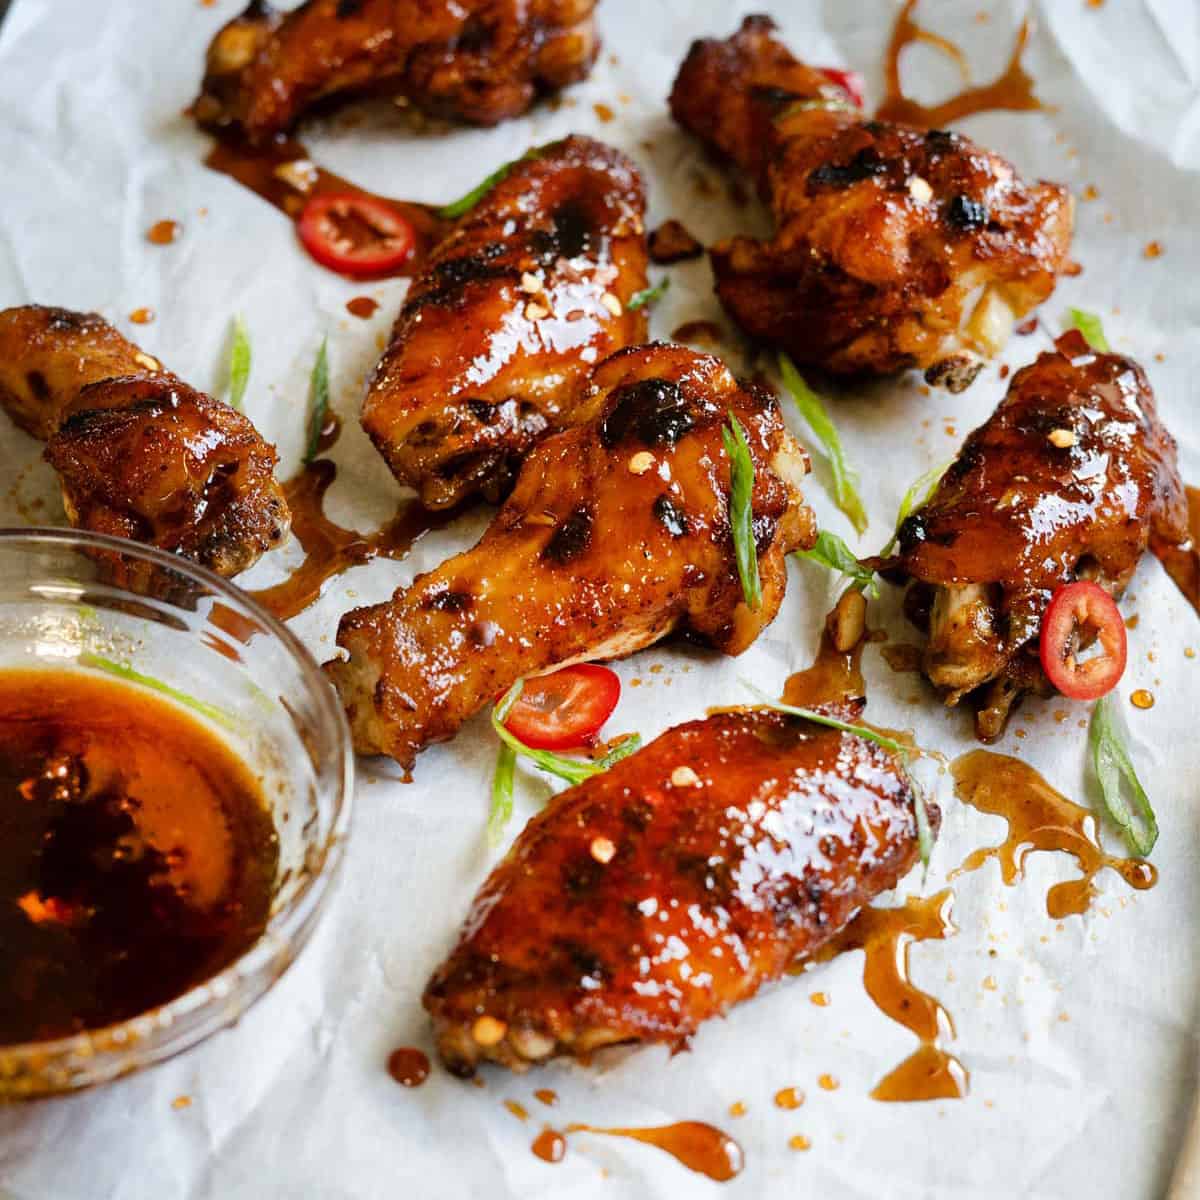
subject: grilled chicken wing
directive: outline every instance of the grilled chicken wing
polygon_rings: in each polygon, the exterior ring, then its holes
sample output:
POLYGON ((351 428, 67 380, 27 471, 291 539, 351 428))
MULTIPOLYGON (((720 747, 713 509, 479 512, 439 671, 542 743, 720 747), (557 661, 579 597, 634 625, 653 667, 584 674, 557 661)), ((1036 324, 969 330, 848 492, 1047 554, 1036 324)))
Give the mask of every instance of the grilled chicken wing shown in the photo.
POLYGON ((645 199, 641 178, 631 162, 614 149, 585 137, 569 137, 520 162, 438 245, 410 291, 363 405, 362 424, 400 481, 414 487, 428 508, 450 507, 476 491, 495 501, 507 492, 522 458, 538 440, 571 421, 573 404, 589 369, 618 349, 645 341, 645 313, 626 307, 632 295, 646 286, 645 199))
POLYGON ((1095 353, 1075 331, 1014 376, 1007 395, 990 419, 970 435, 930 501, 907 519, 900 529, 898 558, 880 565, 916 582, 906 599, 911 616, 930 627, 923 671, 952 706, 969 693, 978 702, 977 734, 987 742, 1001 735, 1011 707, 1026 689, 1048 695, 1051 689, 1038 660, 1038 642, 1043 615, 1053 590, 1077 578, 1090 578, 1119 598, 1152 537, 1172 546, 1187 540, 1186 500, 1176 464, 1176 445, 1157 417, 1153 395, 1141 367, 1121 355, 1095 353))
POLYGON ((312 105, 370 93, 401 97, 429 113, 489 126, 524 112, 538 96, 585 78, 599 49, 592 16, 595 0, 308 0, 290 12, 280 12, 264 0, 252 0, 247 9, 219 32, 209 47, 201 94, 192 109, 197 121, 210 128, 235 127, 252 141, 263 142, 291 128, 312 105))
POLYGON ((274 476, 275 452, 241 413, 188 386, 127 340, 99 316, 37 305, 0 311, 0 403, 22 429, 47 442, 45 457, 61 476, 66 513, 75 526, 153 544, 196 561, 224 575, 235 576, 284 539, 291 523, 288 507, 274 476))
MULTIPOLYGON (((519 1070, 557 1054, 587 1055, 598 1047, 621 1042, 662 1042, 681 1048, 707 1018, 722 1014, 828 942, 862 906, 908 873, 918 854, 917 826, 911 785, 899 761, 872 743, 769 710, 724 713, 673 728, 638 753, 558 797, 531 821, 477 895, 457 945, 424 991, 440 1054, 452 1072, 468 1075, 482 1058, 519 1070)), ((862 703, 828 707, 842 719, 855 720, 862 703)))
POLYGON ((726 309, 750 336, 784 350, 797 361, 840 373, 888 373, 915 366, 933 383, 958 391, 969 384, 980 367, 975 354, 991 355, 1004 343, 1013 321, 1049 297, 1066 262, 1073 221, 1073 201, 1065 188, 1052 183, 1025 184, 1009 163, 958 134, 866 119, 829 78, 797 61, 775 37, 769 17, 749 17, 731 39, 694 42, 676 80, 670 103, 675 120, 754 176, 775 217, 776 233, 768 242, 738 236, 712 248, 717 291, 726 309))
POLYGON ((400 589, 390 601, 346 614, 337 639, 350 658, 325 664, 345 703, 358 751, 390 754, 407 767, 424 744, 451 737, 466 720, 518 679, 573 662, 624 656, 679 629, 732 655, 743 651, 776 614, 786 586, 786 552, 815 542, 815 522, 799 491, 808 460, 784 427, 773 395, 737 384, 721 361, 677 346, 653 345, 624 350, 597 367, 575 414, 586 423, 545 440, 526 459, 514 491, 477 546, 400 589), (757 612, 744 603, 728 516, 730 467, 720 431, 732 409, 746 430, 756 470, 752 505, 763 593, 757 612))

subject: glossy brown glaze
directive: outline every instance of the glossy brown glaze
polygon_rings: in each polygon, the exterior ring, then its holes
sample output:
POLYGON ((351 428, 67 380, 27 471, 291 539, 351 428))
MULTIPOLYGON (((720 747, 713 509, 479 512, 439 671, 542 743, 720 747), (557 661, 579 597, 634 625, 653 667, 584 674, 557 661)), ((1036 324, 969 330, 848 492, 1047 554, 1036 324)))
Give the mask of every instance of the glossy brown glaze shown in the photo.
POLYGON ((959 1098, 966 1095, 969 1075, 958 1059, 940 1047, 941 1040, 954 1035, 953 1022, 939 1001, 913 984, 909 973, 909 947, 913 941, 940 940, 957 932, 951 920, 952 893, 948 889, 928 897, 909 897, 902 906, 886 908, 865 907, 838 936, 819 951, 820 962, 850 950, 861 949, 865 952, 863 979, 868 994, 884 1014, 911 1031, 920 1041, 919 1049, 877 1083, 870 1096, 879 1101, 912 1101, 959 1098))
POLYGON ((0 672, 0 1044, 55 1038, 121 1021, 167 1002, 225 967, 258 939, 267 921, 278 856, 276 836, 258 781, 227 745, 205 726, 150 692, 79 671, 11 670, 0 672))
POLYGON ((646 313, 626 307, 631 296, 646 286, 646 248, 643 234, 644 192, 639 172, 626 157, 602 143, 576 136, 553 144, 522 161, 439 241, 409 292, 363 404, 362 424, 398 479, 415 488, 427 507, 446 508, 479 491, 494 501, 506 494, 524 456, 540 439, 574 422, 581 386, 591 368, 617 350, 645 340, 646 313))
POLYGON ((741 653, 775 616, 786 586, 785 553, 815 540, 814 519, 799 494, 808 459, 786 432, 775 399, 740 387, 720 361, 676 346, 656 345, 623 351, 602 363, 581 393, 577 415, 585 423, 543 441, 526 459, 515 490, 477 545, 403 587, 388 602, 350 612, 341 621, 337 641, 350 657, 325 664, 346 708, 358 751, 389 754, 407 766, 424 745, 453 736, 466 720, 519 679, 576 661, 621 657, 679 630, 728 654, 741 653), (757 612, 744 603, 728 515, 730 466, 720 432, 731 409, 745 428, 756 470, 753 503, 763 597, 757 612))
MULTIPOLYGON (((762 984, 780 978, 795 959, 814 954, 870 899, 905 875, 917 857, 916 823, 909 780, 898 761, 873 743, 772 711, 730 711, 675 727, 604 773, 556 797, 528 825, 478 894, 457 945, 424 992, 439 1052, 451 1071, 467 1075, 485 1058, 518 1070, 559 1053, 583 1057, 606 1044, 637 1042, 685 1047, 702 1022, 753 996, 762 984), (617 847, 612 858, 592 854, 598 838, 617 847)), ((861 712, 861 702, 831 708, 851 721, 861 712)))
POLYGON ((979 370, 975 355, 995 353, 1007 337, 1013 321, 1047 298, 1066 263, 1074 209, 1067 189, 1051 183, 1025 184, 1007 161, 958 134, 865 118, 823 74, 797 61, 776 38, 770 18, 750 16, 732 38, 696 41, 679 72, 670 102, 675 120, 754 177, 775 218, 776 234, 766 242, 738 236, 711 249, 720 301, 749 336, 788 352, 795 361, 842 373, 887 373, 913 366, 924 369, 929 382, 961 391, 979 370))
MULTIPOLYGON (((1188 535, 1185 541, 1174 543, 1152 535, 1151 548, 1180 590, 1196 610, 1200 614, 1200 489, 1189 486, 1185 488, 1188 517, 1188 535)), ((1170 536, 1175 536, 1172 529, 1170 536)))
POLYGON ((952 769, 957 799, 980 811, 1005 818, 1009 830, 1003 843, 973 851, 954 874, 973 871, 992 859, 997 860, 1004 883, 1011 886, 1023 876, 1025 856, 1037 850, 1065 852, 1075 858, 1082 872, 1081 878, 1052 885, 1046 896, 1047 914, 1056 919, 1085 912, 1095 895, 1094 878, 1105 867, 1116 872, 1133 888, 1145 891, 1157 882, 1157 870, 1146 860, 1117 858, 1106 854, 1100 846, 1093 814, 1056 791, 1035 769, 1018 759, 978 749, 955 760, 952 769))
POLYGON ((537 97, 586 77, 599 47, 591 15, 595 0, 308 0, 289 12, 278 11, 264 0, 252 0, 244 12, 221 29, 209 47, 202 90, 191 111, 199 123, 213 129, 237 128, 251 140, 262 143, 288 130, 312 107, 367 94, 402 98, 429 113, 489 126, 524 112, 537 97))
POLYGON ((218 140, 204 161, 208 167, 235 180, 278 209, 294 222, 298 220, 307 201, 318 195, 353 195, 381 201, 400 212, 414 229, 415 243, 412 256, 388 273, 394 276, 407 277, 419 271, 431 247, 442 235, 446 226, 431 206, 379 196, 314 163, 303 144, 291 139, 280 139, 261 145, 253 145, 234 135, 228 134, 218 140))
POLYGON ((955 95, 937 105, 925 106, 909 98, 903 90, 900 68, 902 55, 908 46, 918 42, 932 45, 953 59, 967 80, 968 72, 965 56, 958 46, 944 37, 924 29, 911 17, 919 0, 906 0, 893 28, 885 61, 886 96, 876 112, 877 119, 903 122, 928 128, 939 128, 974 114, 990 111, 1030 111, 1045 108, 1035 95, 1033 79, 1024 68, 1021 60, 1031 32, 1031 25, 1028 18, 1021 24, 1006 70, 987 84, 965 87, 955 95))
POLYGON ((412 1047, 401 1047, 391 1053, 387 1063, 388 1073, 395 1081, 405 1087, 411 1088, 421 1086, 428 1077, 431 1069, 428 1057, 423 1051, 412 1047))
POLYGON ((1011 706, 1025 690, 1049 694, 1038 655, 1041 619, 1053 590, 1077 578, 1091 578, 1119 598, 1151 540, 1175 546, 1187 539, 1187 504, 1177 470, 1175 443, 1157 417, 1153 395, 1142 368, 1125 356, 1093 353, 1075 332, 1012 377, 1007 394, 990 419, 970 435, 929 502, 906 520, 899 532, 899 556, 883 566, 917 582, 909 597, 909 612, 930 628, 923 670, 951 705, 970 693, 978 708, 976 733, 987 742, 1001 735, 1011 706))
POLYGON ((21 428, 47 442, 45 457, 61 476, 65 510, 73 526, 145 542, 196 561, 226 576, 236 575, 285 538, 291 516, 274 474, 276 453, 243 414, 186 385, 97 316, 35 305, 0 311, 0 404, 21 428))

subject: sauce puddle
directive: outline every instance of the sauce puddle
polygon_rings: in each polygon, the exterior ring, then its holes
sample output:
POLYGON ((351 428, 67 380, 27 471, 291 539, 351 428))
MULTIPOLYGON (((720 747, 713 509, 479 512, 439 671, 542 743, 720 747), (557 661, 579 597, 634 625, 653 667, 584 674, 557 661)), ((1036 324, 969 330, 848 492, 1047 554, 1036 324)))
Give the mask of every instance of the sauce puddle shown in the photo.
POLYGON ((988 84, 969 86, 969 68, 961 48, 947 38, 927 30, 915 22, 912 16, 918 0, 907 0, 893 27, 885 62, 886 96, 876 112, 877 119, 902 122, 930 128, 938 128, 970 115, 988 111, 1030 111, 1046 109, 1034 94, 1034 81, 1020 63, 1032 30, 1029 17, 1022 22, 1010 59, 1004 72, 988 84), (919 41, 932 45, 952 59, 959 68, 966 86, 958 93, 940 104, 925 106, 909 98, 904 92, 900 74, 900 57, 908 46, 919 41))
POLYGON ((387 1066, 388 1072, 395 1081, 405 1087, 417 1087, 424 1083, 430 1074, 430 1062, 428 1056, 421 1050, 411 1047, 400 1047, 389 1056, 387 1066))
POLYGON ((606 1128, 577 1123, 568 1124, 562 1132, 547 1128, 534 1140, 531 1149, 536 1156, 548 1162, 560 1162, 566 1154, 566 1134, 584 1132, 598 1135, 626 1138, 653 1146, 669 1154, 685 1167, 718 1182, 726 1182, 737 1176, 744 1167, 744 1154, 739 1144, 718 1128, 703 1122, 684 1121, 660 1127, 634 1128, 615 1127, 606 1128))
POLYGON ((1002 880, 1009 887, 1022 877, 1025 857, 1033 850, 1063 851, 1075 857, 1083 874, 1081 878, 1052 885, 1046 896, 1047 914, 1056 919, 1085 912, 1095 894, 1093 879, 1104 867, 1119 873, 1132 888, 1143 891, 1154 886, 1158 871, 1148 861, 1110 856, 1099 845, 1094 814, 1058 793, 1034 768, 1016 758, 976 749, 956 759, 951 768, 957 799, 980 811, 1005 818, 1009 833, 1002 844, 975 850, 949 878, 975 870, 994 857, 1000 865, 1002 880))
POLYGON ((909 973, 909 947, 913 941, 942 940, 958 931, 951 919, 953 894, 948 888, 930 897, 909 897, 900 908, 863 908, 851 923, 816 955, 815 961, 824 962, 848 950, 861 949, 865 952, 863 979, 867 993, 883 1013, 915 1034, 921 1043, 917 1051, 889 1073, 869 1093, 878 1101, 897 1102, 963 1098, 968 1092, 969 1074, 960 1061, 940 1047, 941 1040, 955 1036, 952 1018, 938 1000, 913 985, 909 973))
POLYGON ((1200 488, 1188 486, 1184 489, 1187 497, 1189 537, 1182 545, 1172 546, 1156 540, 1152 541, 1152 549, 1178 588, 1196 611, 1200 614, 1200 488))

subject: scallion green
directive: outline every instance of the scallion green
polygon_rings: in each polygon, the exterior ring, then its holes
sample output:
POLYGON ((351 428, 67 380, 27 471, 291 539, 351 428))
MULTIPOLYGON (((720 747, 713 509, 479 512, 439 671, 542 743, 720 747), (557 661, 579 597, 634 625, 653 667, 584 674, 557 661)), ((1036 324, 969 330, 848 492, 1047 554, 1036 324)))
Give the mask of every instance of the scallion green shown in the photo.
POLYGON ((754 536, 752 502, 754 482, 754 466, 744 429, 735 414, 729 411, 729 424, 722 429, 724 445, 730 461, 730 481, 729 517, 734 544, 736 561, 746 605, 754 612, 760 607, 762 597, 756 545, 754 536))

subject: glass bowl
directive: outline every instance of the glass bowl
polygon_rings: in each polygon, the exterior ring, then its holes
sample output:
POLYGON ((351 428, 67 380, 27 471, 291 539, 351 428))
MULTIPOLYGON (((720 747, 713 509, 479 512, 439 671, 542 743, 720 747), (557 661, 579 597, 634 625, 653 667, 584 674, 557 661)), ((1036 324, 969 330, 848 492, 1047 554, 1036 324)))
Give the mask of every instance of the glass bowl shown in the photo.
POLYGON ((77 530, 0 530, 0 669, 84 666, 91 654, 224 711, 234 732, 213 727, 260 777, 279 837, 279 863, 268 924, 260 940, 219 973, 166 1004, 120 1023, 53 1040, 0 1046, 0 1100, 60 1093, 104 1082, 180 1053, 236 1020, 279 979, 311 935, 337 873, 350 820, 354 757, 342 708, 315 661, 290 631, 233 585, 201 567, 151 547, 77 530))

